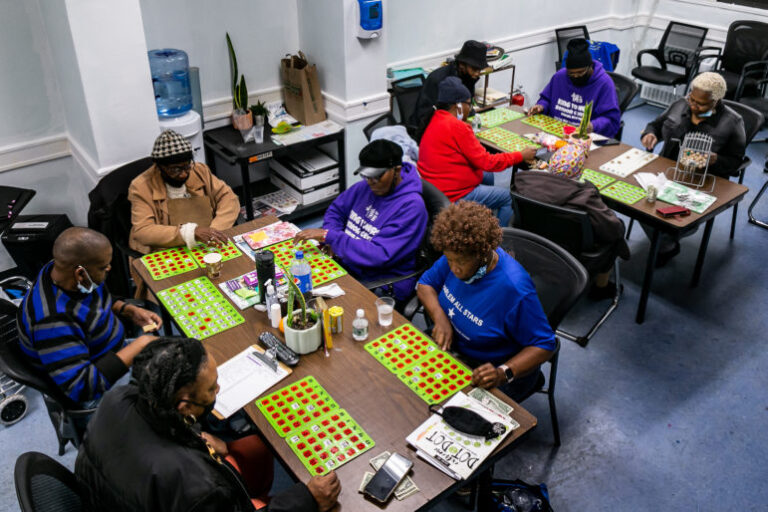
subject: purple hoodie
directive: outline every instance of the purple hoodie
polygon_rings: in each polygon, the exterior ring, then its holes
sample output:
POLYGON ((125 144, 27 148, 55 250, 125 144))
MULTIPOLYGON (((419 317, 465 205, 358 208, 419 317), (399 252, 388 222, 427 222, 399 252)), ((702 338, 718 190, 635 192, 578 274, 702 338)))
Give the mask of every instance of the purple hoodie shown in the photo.
POLYGON ((581 87, 573 85, 567 75, 567 69, 563 68, 557 71, 542 91, 537 104, 542 105, 544 109, 542 113, 565 121, 578 126, 580 122, 586 102, 594 101, 591 120, 595 132, 608 137, 615 137, 620 127, 620 113, 616 91, 612 78, 605 72, 601 63, 593 60, 594 70, 587 84, 581 87))
MULTIPOLYGON (((422 185, 414 164, 403 162, 401 171, 402 181, 391 194, 384 196, 375 196, 365 180, 358 182, 339 195, 325 212, 323 227, 328 230, 326 242, 348 271, 356 278, 369 281, 410 273, 415 269, 415 256, 425 234, 428 216, 422 197, 422 185)), ((395 297, 400 301, 412 295, 417 277, 394 284, 395 297)))

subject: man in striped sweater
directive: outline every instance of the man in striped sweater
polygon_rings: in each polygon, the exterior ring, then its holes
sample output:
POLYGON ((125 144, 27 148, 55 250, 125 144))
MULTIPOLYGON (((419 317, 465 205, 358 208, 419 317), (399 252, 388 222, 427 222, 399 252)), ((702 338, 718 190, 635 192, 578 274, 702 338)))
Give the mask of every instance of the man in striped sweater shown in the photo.
POLYGON ((141 327, 153 323, 159 327, 162 322, 157 314, 119 300, 113 300, 104 283, 113 256, 110 241, 102 234, 87 228, 74 227, 66 230, 56 239, 53 249, 53 260, 42 268, 33 287, 23 300, 17 316, 20 346, 35 367, 48 374, 52 379, 72 401, 84 407, 93 407, 103 394, 121 377, 126 374, 135 357, 155 336, 141 335, 130 344, 126 344, 124 328, 119 317, 129 320, 141 327))

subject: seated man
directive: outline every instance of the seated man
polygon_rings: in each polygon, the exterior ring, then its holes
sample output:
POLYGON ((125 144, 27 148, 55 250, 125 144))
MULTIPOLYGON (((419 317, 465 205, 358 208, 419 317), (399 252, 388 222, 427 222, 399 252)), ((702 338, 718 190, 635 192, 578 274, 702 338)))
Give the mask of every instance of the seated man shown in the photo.
POLYGON ((513 191, 537 201, 587 212, 593 229, 595 250, 611 247, 601 259, 580 260, 594 278, 594 283, 589 295, 593 299, 609 298, 615 296, 616 284, 608 281, 617 256, 627 260, 631 254, 624 238, 624 225, 612 210, 605 205, 596 187, 587 181, 579 182, 586 156, 585 148, 571 144, 555 151, 550 159, 548 171, 526 171, 517 173, 512 186, 513 191))
POLYGON ((17 318, 20 347, 35 367, 48 374, 70 400, 88 409, 129 369, 135 355, 156 337, 144 335, 127 345, 120 316, 141 327, 153 323, 159 327, 162 322, 157 314, 119 300, 114 301, 104 283, 112 257, 112 246, 104 235, 86 228, 72 227, 61 233, 53 245, 53 261, 44 266, 32 288, 22 301, 17 318))
POLYGON ((566 67, 557 71, 540 94, 538 102, 529 109, 528 115, 545 114, 578 126, 581 120, 585 106, 588 102, 593 101, 591 120, 588 130, 609 137, 615 137, 620 127, 620 112, 614 83, 610 76, 605 72, 601 63, 592 59, 587 41, 581 37, 568 42, 568 53, 565 60, 566 67))
POLYGON ((519 401, 533 392, 539 379, 539 367, 552 356, 556 344, 555 337, 540 303, 530 276, 515 259, 500 247, 502 231, 490 210, 479 204, 467 201, 454 204, 440 212, 434 222, 430 242, 444 254, 419 280, 417 291, 418 297, 435 324, 431 336, 443 350, 454 349, 473 369, 472 384, 484 388, 499 387, 514 400, 519 401))
POLYGON ((421 127, 423 119, 432 111, 433 107, 438 101, 438 86, 447 77, 451 76, 458 77, 471 94, 474 94, 475 86, 480 76, 481 71, 487 67, 487 49, 485 44, 472 40, 468 40, 463 45, 459 53, 455 56, 455 60, 444 66, 437 68, 428 75, 418 97, 416 106, 409 120, 409 124, 416 127, 421 127))
MULTIPOLYGON (((746 146, 746 138, 743 120, 739 114, 721 102, 726 92, 726 83, 720 74, 712 72, 704 72, 695 77, 691 83, 691 90, 687 97, 678 100, 668 107, 666 111, 646 126, 641 135, 641 143, 650 152, 660 140, 664 142, 660 155, 677 161, 680 143, 688 132, 699 132, 711 136, 713 140, 708 172, 727 179, 735 174, 744 157, 746 146)), ((680 252, 679 237, 661 233, 659 250, 656 265, 662 267, 680 252)), ((692 230, 682 235, 687 236, 696 232, 692 230)))
MULTIPOLYGON (((295 238, 296 243, 311 239, 326 244, 352 275, 361 280, 369 281, 407 274, 415 270, 416 254, 426 231, 428 216, 421 194, 421 182, 413 164, 402 161, 403 152, 399 144, 382 139, 371 142, 361 150, 359 156, 361 167, 354 172, 361 175, 365 180, 354 184, 336 198, 325 213, 323 227, 304 230, 298 233, 295 238)), ((416 277, 394 284, 394 297, 399 301, 407 299, 413 293, 416 277)))

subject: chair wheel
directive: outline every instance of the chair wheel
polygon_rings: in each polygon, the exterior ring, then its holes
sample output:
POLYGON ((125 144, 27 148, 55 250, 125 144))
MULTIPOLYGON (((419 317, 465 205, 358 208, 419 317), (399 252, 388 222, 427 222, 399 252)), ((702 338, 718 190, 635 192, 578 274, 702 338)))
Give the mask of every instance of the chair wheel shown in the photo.
POLYGON ((25 416, 28 409, 28 403, 26 397, 20 394, 15 394, 5 398, 0 404, 0 424, 7 426, 13 425, 19 421, 25 416))

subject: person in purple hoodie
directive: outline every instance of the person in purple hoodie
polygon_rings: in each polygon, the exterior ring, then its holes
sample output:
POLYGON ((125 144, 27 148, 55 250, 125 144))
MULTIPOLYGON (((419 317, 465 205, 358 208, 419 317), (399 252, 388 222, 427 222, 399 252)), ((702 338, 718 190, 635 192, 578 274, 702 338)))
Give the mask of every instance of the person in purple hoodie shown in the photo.
MULTIPOLYGON (((359 158, 361 166, 354 172, 365 178, 340 194, 329 207, 324 216, 323 228, 305 229, 295 236, 296 243, 311 239, 323 243, 353 276, 361 280, 370 281, 411 273, 415 268, 417 251, 426 232, 428 216, 422 196, 422 185, 415 166, 402 160, 403 151, 399 145, 381 138, 370 143, 360 151, 359 158)), ((397 301, 402 301, 413 295, 417 277, 393 284, 394 296, 397 301)))
POLYGON ((567 47, 568 53, 565 60, 566 67, 556 72, 541 93, 538 102, 528 110, 528 115, 543 114, 560 119, 571 124, 578 126, 581 120, 585 105, 590 101, 594 101, 589 131, 609 137, 615 137, 619 130, 621 113, 619 109, 617 96, 613 80, 605 71, 601 63, 593 60, 589 50, 589 44, 584 38, 570 40, 567 47))

